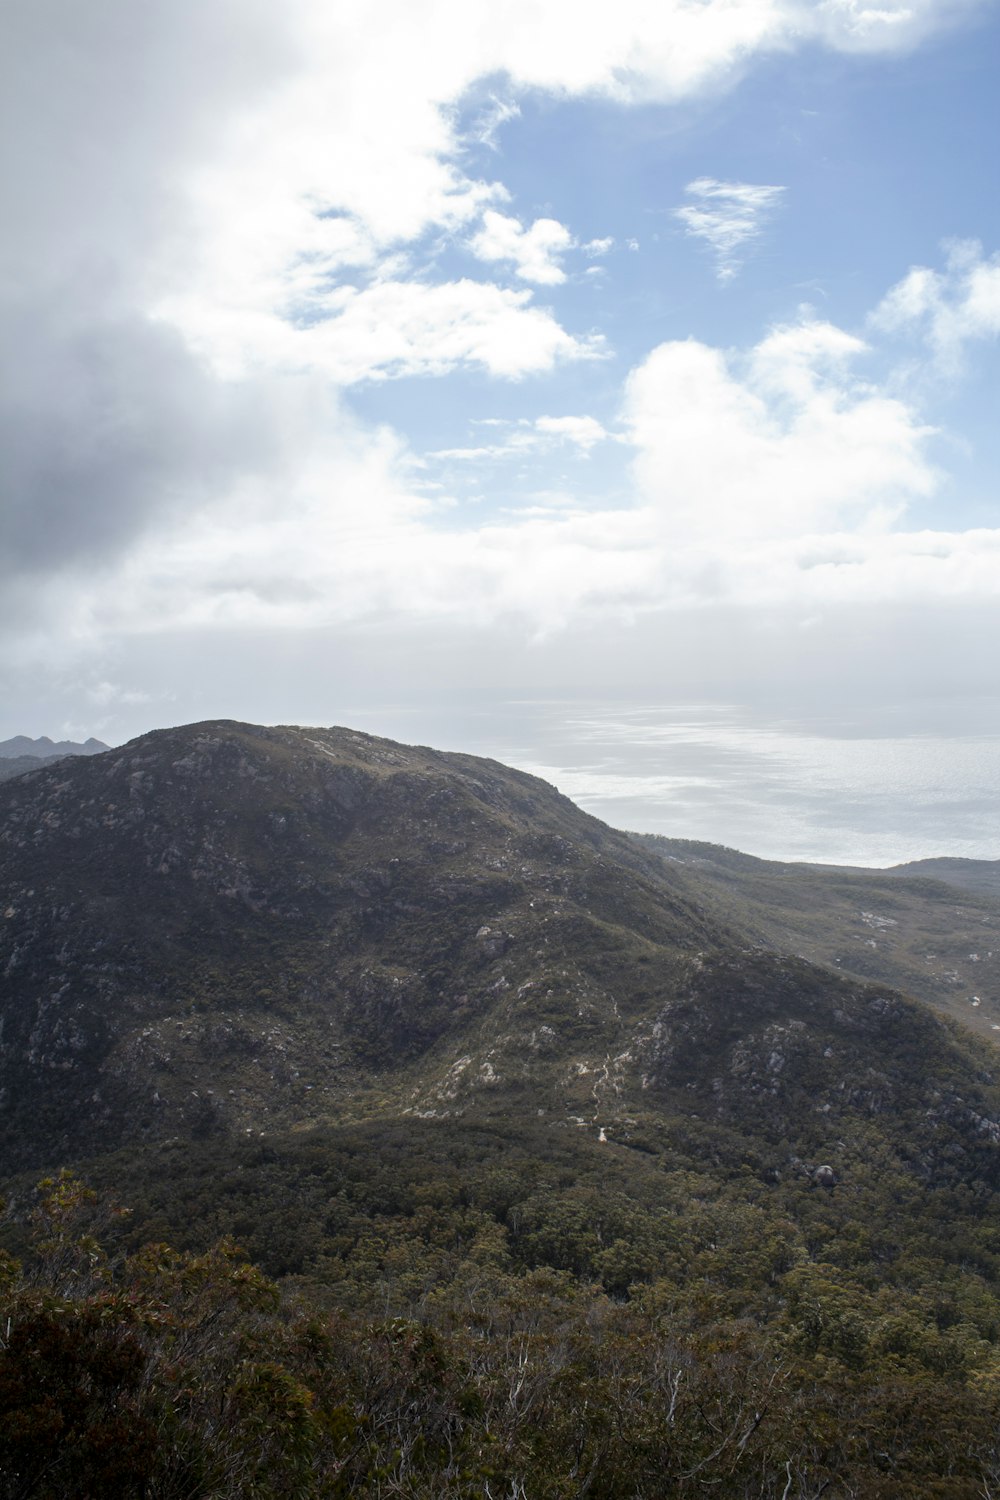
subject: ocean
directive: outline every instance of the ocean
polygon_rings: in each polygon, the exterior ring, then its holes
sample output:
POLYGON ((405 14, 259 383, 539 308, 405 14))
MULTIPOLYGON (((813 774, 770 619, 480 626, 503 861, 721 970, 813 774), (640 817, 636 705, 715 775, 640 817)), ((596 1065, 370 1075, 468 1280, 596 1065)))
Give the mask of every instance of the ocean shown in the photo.
MULTIPOLYGON (((869 726, 811 718, 794 719, 735 704, 641 704, 549 701, 471 707, 457 720, 454 711, 405 713, 387 728, 385 714, 359 714, 371 731, 489 756, 542 777, 587 810, 615 827, 714 842, 770 859, 881 867, 926 857, 1000 858, 1000 732, 953 733, 938 723, 932 732, 873 732, 869 726)), ((954 715, 967 725, 970 714, 954 715)))

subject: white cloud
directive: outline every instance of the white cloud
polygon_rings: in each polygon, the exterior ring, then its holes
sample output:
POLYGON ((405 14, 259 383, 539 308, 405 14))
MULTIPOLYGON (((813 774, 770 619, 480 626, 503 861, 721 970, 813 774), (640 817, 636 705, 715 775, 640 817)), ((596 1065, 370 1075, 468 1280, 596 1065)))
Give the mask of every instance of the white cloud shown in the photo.
MULTIPOLYGON (((619 511, 588 512, 552 503, 474 528, 424 520, 386 454, 351 465, 340 459, 326 470, 321 486, 302 485, 287 494, 284 511, 236 500, 182 534, 160 535, 133 552, 126 567, 51 598, 63 650, 182 634, 210 642, 239 633, 289 633, 304 642, 313 632, 352 627, 376 628, 394 638, 437 620, 471 630, 508 628, 543 634, 608 619, 620 622, 664 613, 677 616, 728 607, 815 610, 865 605, 953 602, 964 607, 1000 598, 1000 532, 824 533, 763 540, 728 533, 711 538, 665 534, 661 516, 652 505, 619 511), (350 503, 332 506, 329 499, 339 485, 350 494, 350 503)), ((22 660, 32 644, 22 635, 22 660)))
POLYGON ((584 254, 592 258, 602 257, 610 252, 615 243, 613 236, 608 237, 593 239, 583 244, 581 248, 584 254))
POLYGON ((820 0, 811 19, 814 34, 829 45, 846 52, 890 52, 907 50, 917 45, 932 33, 957 22, 977 8, 979 0, 883 0, 878 4, 870 4, 865 0, 820 0))
MULTIPOLYGON (((750 350, 728 353, 694 341, 663 343, 635 368, 626 385, 622 418, 635 450, 632 499, 616 508, 583 506, 560 494, 473 526, 468 509, 449 513, 420 494, 423 471, 388 429, 372 432, 327 404, 303 418, 301 398, 291 401, 284 443, 269 470, 239 478, 197 515, 163 519, 123 560, 35 591, 30 602, 51 628, 80 649, 161 632, 313 631, 365 624, 399 630, 407 620, 463 620, 487 630, 511 620, 540 633, 595 619, 731 606, 820 608, 883 601, 996 599, 1000 594, 1000 531, 953 533, 895 529, 908 502, 931 494, 938 479, 925 451, 928 431, 915 409, 858 374, 867 346, 850 333, 804 314, 799 322, 775 328, 750 350)), ((519 352, 507 358, 505 337, 474 319, 431 326, 425 306, 406 318, 379 308, 375 322, 408 329, 405 346, 379 351, 380 368, 475 358, 509 371, 524 366, 523 329, 505 325, 519 352)), ((428 456, 478 461, 546 454, 565 442, 586 457, 598 442, 621 439, 588 414, 484 421, 497 442, 428 456)), ((21 656, 51 648, 25 631, 18 618, 21 656)), ((375 334, 367 325, 356 330, 361 350, 375 334)), ((388 287, 389 297, 409 297, 412 287, 388 287)))
POLYGON ((542 416, 536 419, 535 426, 540 433, 555 435, 575 445, 585 452, 589 452, 596 444, 607 439, 609 435, 603 426, 595 418, 588 416, 564 416, 558 417, 542 416))
POLYGON ((858 378, 850 366, 865 350, 861 341, 828 324, 808 321, 775 330, 744 358, 737 358, 693 340, 662 344, 629 376, 624 416, 637 449, 635 475, 639 490, 660 517, 666 536, 676 538, 775 538, 838 529, 844 524, 883 527, 900 514, 909 500, 931 494, 937 478, 923 451, 928 431, 911 408, 858 378))
POLYGON ((553 219, 543 218, 535 220, 526 230, 517 219, 488 209, 484 214, 482 226, 470 241, 470 248, 479 259, 488 262, 512 262, 519 278, 539 284, 552 285, 564 282, 566 277, 559 260, 574 244, 572 236, 565 226, 553 219))
MULTIPOLYGON (((10 115, 3 136, 17 143, 17 169, 8 205, 7 249, 30 284, 73 276, 112 249, 143 309, 206 311, 197 335, 202 346, 225 320, 208 309, 237 311, 248 323, 293 315, 300 301, 434 228, 458 235, 506 198, 502 185, 466 175, 454 105, 480 79, 507 75, 507 89, 493 110, 493 128, 517 107, 516 92, 537 88, 564 97, 600 94, 623 103, 682 100, 737 78, 754 59, 820 40, 830 47, 874 52, 907 47, 957 14, 952 0, 917 0, 873 6, 809 0, 667 0, 653 9, 642 0, 583 11, 569 0, 512 0, 501 9, 465 0, 373 0, 363 8, 299 0, 242 13, 236 29, 226 0, 173 0, 145 6, 143 27, 125 24, 132 11, 126 0, 110 0, 80 24, 73 0, 16 0, 6 13, 13 38, 2 96, 10 115), (30 93, 38 75, 50 79, 49 108, 40 113, 30 93)), ((502 248, 524 278, 554 285, 568 230, 543 219, 502 248)))
POLYGON ((689 235, 705 241, 714 255, 719 281, 731 280, 737 273, 741 264, 741 253, 761 235, 764 223, 779 204, 784 187, 729 182, 703 177, 688 183, 686 193, 697 201, 675 209, 675 217, 683 223, 689 235))
POLYGON ((961 368, 965 347, 969 342, 1000 336, 1000 254, 986 259, 978 241, 964 241, 950 244, 944 273, 925 267, 915 267, 887 294, 869 319, 873 329, 892 333, 912 333, 927 340, 940 370, 953 375, 961 368))
POLYGON ((471 461, 518 457, 557 445, 569 444, 587 457, 595 444, 613 438, 596 418, 588 416, 544 416, 510 422, 499 419, 481 419, 478 425, 507 428, 507 435, 499 443, 436 450, 426 455, 430 459, 445 459, 471 461))
POLYGON ((151 695, 141 690, 126 689, 105 679, 94 683, 84 689, 86 697, 94 704, 103 707, 119 704, 133 706, 151 702, 151 695))
MULTIPOLYGON (((488 631, 517 626, 544 635, 572 624, 723 608, 822 610, 937 600, 965 605, 1000 598, 1000 532, 893 531, 891 523, 910 499, 928 494, 937 480, 923 450, 927 431, 911 408, 861 379, 854 371, 866 348, 858 338, 828 324, 807 319, 775 330, 741 356, 692 342, 662 344, 632 373, 623 412, 636 450, 633 501, 616 509, 584 508, 563 495, 470 526, 469 515, 432 509, 416 490, 414 460, 386 430, 374 437, 341 414, 319 440, 314 426, 284 473, 236 486, 221 504, 182 526, 162 526, 120 566, 39 596, 66 639, 85 644, 161 633, 306 632, 364 626, 392 632, 438 619, 488 631)), ((590 416, 546 416, 513 423, 494 418, 483 425, 501 435, 498 443, 439 455, 476 460, 541 454, 554 443, 570 442, 583 454, 612 435, 590 416)))
POLYGON ((522 112, 516 101, 501 99, 491 95, 488 105, 477 117, 470 131, 472 139, 494 151, 499 151, 498 135, 502 126, 511 120, 519 118, 522 112))
POLYGON ((263 311, 251 319, 242 308, 178 298, 161 308, 161 316, 186 330, 189 339, 225 378, 248 374, 259 368, 320 372, 339 384, 412 375, 439 375, 460 366, 478 365, 497 377, 514 378, 551 369, 558 361, 594 358, 602 353, 600 338, 577 340, 567 333, 547 310, 531 305, 531 293, 465 279, 437 284, 395 280, 377 281, 366 287, 340 286, 314 307, 312 319, 298 324, 263 311))

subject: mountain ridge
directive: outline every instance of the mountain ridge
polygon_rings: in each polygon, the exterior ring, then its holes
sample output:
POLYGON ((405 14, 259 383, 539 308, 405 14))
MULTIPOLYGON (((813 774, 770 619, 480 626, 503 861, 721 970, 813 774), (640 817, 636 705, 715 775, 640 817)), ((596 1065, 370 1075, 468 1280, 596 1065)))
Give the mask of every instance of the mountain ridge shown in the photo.
POLYGON ((49 736, 43 736, 33 739, 24 735, 18 735, 0 742, 0 758, 14 758, 31 757, 43 760, 72 755, 90 755, 103 753, 112 747, 93 737, 88 738, 85 742, 65 741, 53 742, 49 736))

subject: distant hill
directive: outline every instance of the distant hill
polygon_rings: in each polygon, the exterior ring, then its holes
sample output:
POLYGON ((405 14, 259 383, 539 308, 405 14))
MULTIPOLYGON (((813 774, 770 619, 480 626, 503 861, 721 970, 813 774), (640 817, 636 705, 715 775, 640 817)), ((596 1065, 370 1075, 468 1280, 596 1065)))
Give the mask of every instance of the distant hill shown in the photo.
POLYGON ((936 858, 914 861, 894 867, 886 874, 908 878, 923 877, 943 882, 978 895, 1000 900, 1000 859, 990 861, 960 858, 936 858))
POLYGON ((83 742, 65 741, 54 742, 47 736, 32 739, 23 735, 19 735, 0 743, 0 758, 18 758, 29 757, 39 759, 47 759, 66 756, 88 756, 104 752, 110 748, 106 744, 92 737, 83 742))

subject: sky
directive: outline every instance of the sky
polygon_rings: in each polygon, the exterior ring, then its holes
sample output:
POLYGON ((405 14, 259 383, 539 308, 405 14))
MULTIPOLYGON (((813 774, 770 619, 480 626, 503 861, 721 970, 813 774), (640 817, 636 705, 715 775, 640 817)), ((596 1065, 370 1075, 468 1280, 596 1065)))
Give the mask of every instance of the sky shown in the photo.
POLYGON ((621 822, 807 857, 893 859, 919 807, 921 849, 1000 855, 995 757, 1000 731, 1000 421, 999 3, 991 0, 639 0, 281 0, 7 0, 0 21, 0 162, 5 210, 0 255, 0 733, 122 740, 150 728, 208 718, 334 724, 517 759, 621 822), (795 829, 777 836, 774 809, 795 806, 795 829), (806 752, 816 742, 836 774, 806 752))

